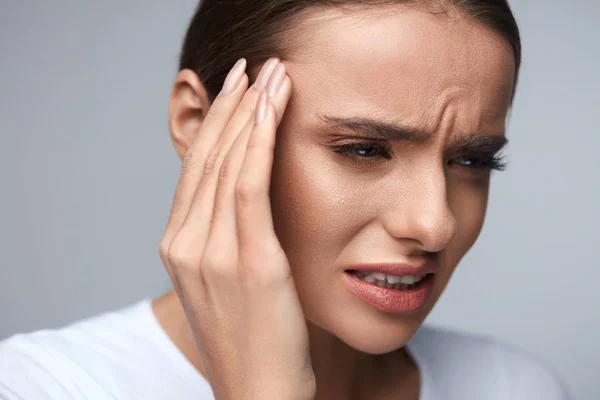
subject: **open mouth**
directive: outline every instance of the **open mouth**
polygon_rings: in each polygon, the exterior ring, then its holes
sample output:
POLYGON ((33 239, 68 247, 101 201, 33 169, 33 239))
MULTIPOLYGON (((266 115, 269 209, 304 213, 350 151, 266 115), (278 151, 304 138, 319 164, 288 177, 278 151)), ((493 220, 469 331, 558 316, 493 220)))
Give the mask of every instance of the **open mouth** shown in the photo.
POLYGON ((389 289, 403 291, 417 290, 429 282, 433 277, 433 273, 428 273, 412 276, 398 276, 375 272, 367 272, 352 270, 347 270, 344 272, 352 274, 368 284, 389 289))

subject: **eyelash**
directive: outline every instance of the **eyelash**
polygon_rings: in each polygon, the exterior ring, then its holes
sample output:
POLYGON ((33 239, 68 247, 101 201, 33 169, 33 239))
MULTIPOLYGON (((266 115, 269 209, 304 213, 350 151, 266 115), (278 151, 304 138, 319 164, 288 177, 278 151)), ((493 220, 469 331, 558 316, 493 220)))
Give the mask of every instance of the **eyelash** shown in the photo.
MULTIPOLYGON (((376 149, 376 154, 386 159, 391 159, 391 149, 388 143, 382 144, 375 142, 362 141, 332 146, 333 151, 347 157, 355 159, 361 162, 378 163, 382 160, 377 160, 372 156, 363 156, 357 155, 353 152, 358 149, 376 149)), ((458 159, 470 158, 476 160, 470 165, 460 165, 473 170, 496 170, 501 171, 506 168, 507 163, 502 160, 506 157, 502 155, 482 154, 475 154, 471 155, 461 155, 458 159)))

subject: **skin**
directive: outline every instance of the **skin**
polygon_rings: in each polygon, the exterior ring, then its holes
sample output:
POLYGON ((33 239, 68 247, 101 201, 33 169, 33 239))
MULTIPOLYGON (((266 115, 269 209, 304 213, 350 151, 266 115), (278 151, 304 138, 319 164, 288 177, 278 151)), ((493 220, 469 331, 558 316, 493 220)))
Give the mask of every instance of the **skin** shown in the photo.
MULTIPOLYGON (((334 9, 319 12, 319 18, 303 17, 310 29, 301 30, 299 44, 283 60, 294 89, 277 131, 270 194, 275 230, 289 262, 308 328, 312 363, 317 383, 317 398, 378 399, 394 398, 417 399, 420 385, 419 371, 403 347, 412 337, 443 292, 460 260, 475 242, 484 223, 491 171, 473 169, 457 162, 456 141, 475 134, 502 138, 514 81, 514 61, 510 45, 486 27, 457 13, 441 16, 397 6, 385 13, 344 13, 334 9), (357 263, 402 262, 417 266, 429 259, 437 259, 441 266, 430 298, 425 306, 410 314, 394 314, 377 311, 349 292, 343 281, 344 266, 357 263), (339 117, 366 117, 431 133, 432 139, 424 143, 391 142, 391 159, 376 155, 368 159, 341 155, 331 150, 336 144, 374 141, 357 132, 334 131, 319 117, 319 113, 339 117)), ((183 159, 211 105, 203 85, 193 74, 183 71, 177 78, 170 102, 170 135, 177 153, 183 159)), ((163 328, 186 357, 204 374, 183 309, 175 292, 171 292, 154 301, 153 308, 163 328)))

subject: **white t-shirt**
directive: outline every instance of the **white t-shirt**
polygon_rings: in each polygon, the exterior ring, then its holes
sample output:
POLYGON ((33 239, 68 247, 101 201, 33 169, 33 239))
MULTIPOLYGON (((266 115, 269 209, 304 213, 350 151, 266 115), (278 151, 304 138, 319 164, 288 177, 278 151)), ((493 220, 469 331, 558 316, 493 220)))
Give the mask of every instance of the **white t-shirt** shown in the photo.
MULTIPOLYGON (((80 321, 58 330, 43 330, 27 334, 14 335, 0 343, 0 400, 130 399, 185 399, 214 400, 210 385, 179 350, 161 327, 152 310, 150 298, 136 304, 80 321)), ((528 353, 490 338, 423 325, 406 345, 422 375, 420 400, 563 400, 571 398, 564 384, 552 368, 528 353)))

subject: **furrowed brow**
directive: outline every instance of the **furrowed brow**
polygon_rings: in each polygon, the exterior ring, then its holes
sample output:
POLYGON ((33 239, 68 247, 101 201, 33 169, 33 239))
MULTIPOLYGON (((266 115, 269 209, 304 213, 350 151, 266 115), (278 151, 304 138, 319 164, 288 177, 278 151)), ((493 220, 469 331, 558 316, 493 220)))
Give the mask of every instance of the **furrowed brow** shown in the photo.
POLYGON ((499 151, 508 144, 508 138, 503 135, 472 135, 467 137, 457 139, 455 146, 459 151, 467 151, 479 153, 495 153, 499 151))
POLYGON ((432 139, 433 135, 429 133, 417 130, 362 117, 343 118, 322 114, 318 114, 319 118, 332 128, 337 129, 351 131, 361 134, 368 137, 379 139, 386 139, 390 141, 409 141, 421 143, 426 142, 432 139))
MULTIPOLYGON (((320 113, 317 116, 327 124, 330 128, 334 129, 350 131, 369 137, 376 139, 385 139, 391 141, 408 141, 420 143, 424 143, 433 139, 433 134, 415 129, 387 123, 369 118, 361 117, 342 118, 320 113)), ((505 135, 488 135, 474 134, 464 137, 458 138, 454 144, 454 147, 462 151, 468 151, 484 153, 493 153, 499 151, 509 142, 505 135)))

